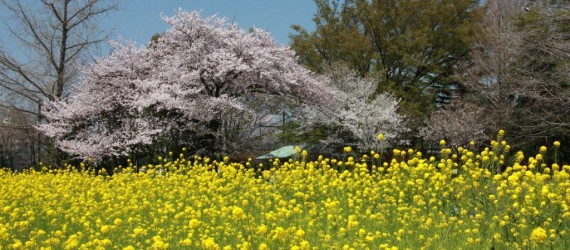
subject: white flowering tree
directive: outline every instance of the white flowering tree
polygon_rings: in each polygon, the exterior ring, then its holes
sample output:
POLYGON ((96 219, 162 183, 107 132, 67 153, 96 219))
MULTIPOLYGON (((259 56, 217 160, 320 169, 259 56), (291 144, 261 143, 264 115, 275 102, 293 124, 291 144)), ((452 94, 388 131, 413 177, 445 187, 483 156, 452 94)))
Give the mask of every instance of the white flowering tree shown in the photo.
MULTIPOLYGON (((313 123, 326 123, 341 128, 340 134, 343 134, 341 130, 348 131, 356 141, 356 146, 364 150, 377 148, 381 142, 378 140, 377 135, 381 132, 384 136, 383 143, 388 144, 393 143, 400 134, 409 130, 405 125, 404 116, 398 114, 399 100, 388 92, 378 93, 375 92, 377 85, 377 77, 371 76, 363 77, 358 75, 356 71, 348 69, 345 65, 339 64, 333 64, 326 72, 328 87, 333 91, 336 101, 328 113, 318 112, 311 113, 309 120, 313 123)), ((339 134, 327 139, 327 143, 347 143, 345 138, 338 138, 339 134)))
POLYGON ((50 122, 39 126, 40 130, 54 139, 58 147, 64 151, 82 158, 92 157, 95 161, 105 156, 124 156, 162 139, 176 139, 178 144, 193 144, 196 137, 209 138, 205 143, 217 150, 221 140, 228 140, 228 128, 235 125, 228 118, 246 125, 256 111, 248 105, 249 101, 268 95, 286 102, 300 103, 315 107, 327 107, 334 100, 321 80, 298 64, 294 52, 286 47, 277 46, 268 33, 258 29, 248 32, 222 18, 214 16, 205 18, 198 12, 188 12, 180 10, 172 17, 162 17, 171 27, 155 41, 144 47, 138 47, 133 43, 114 43, 115 48, 112 54, 85 68, 83 80, 70 98, 49 103, 43 113, 50 122), (243 122, 235 114, 242 114, 243 122))

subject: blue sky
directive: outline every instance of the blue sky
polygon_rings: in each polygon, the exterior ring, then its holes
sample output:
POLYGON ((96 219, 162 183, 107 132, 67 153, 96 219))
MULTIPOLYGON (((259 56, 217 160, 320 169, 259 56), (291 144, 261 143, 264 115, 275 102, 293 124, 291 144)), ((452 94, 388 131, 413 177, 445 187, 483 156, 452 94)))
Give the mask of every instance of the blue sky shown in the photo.
POLYGON ((316 6, 312 0, 123 0, 119 2, 120 7, 119 11, 112 13, 102 25, 116 27, 110 39, 116 39, 120 36, 124 39, 133 40, 141 45, 147 43, 153 34, 165 31, 169 27, 161 20, 161 14, 168 16, 173 16, 178 7, 188 11, 201 10, 204 17, 217 14, 237 23, 242 29, 247 29, 253 26, 264 29, 270 32, 278 44, 288 45, 289 41, 288 35, 292 32, 291 25, 298 24, 310 30, 314 29, 313 17, 316 11, 316 6))

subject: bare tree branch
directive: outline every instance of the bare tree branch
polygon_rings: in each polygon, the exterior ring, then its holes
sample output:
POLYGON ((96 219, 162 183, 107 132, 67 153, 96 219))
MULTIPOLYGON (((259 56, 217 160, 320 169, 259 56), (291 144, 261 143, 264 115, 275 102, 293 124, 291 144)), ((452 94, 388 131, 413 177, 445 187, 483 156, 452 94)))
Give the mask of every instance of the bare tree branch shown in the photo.
POLYGON ((0 0, 0 6, 5 7, 11 16, 2 20, 9 32, 9 37, 16 46, 10 51, 6 48, 0 47, 0 93, 2 93, 0 101, 0 123, 6 119, 13 123, 8 124, 2 123, 0 127, 0 135, 6 137, 0 143, 0 147, 19 148, 27 149, 13 152, 13 156, 29 151, 28 155, 17 159, 30 159, 27 164, 37 163, 44 147, 50 143, 35 130, 34 126, 42 123, 41 109, 43 102, 56 100, 66 96, 68 91, 78 80, 78 62, 89 61, 89 51, 108 38, 108 34, 96 26, 99 17, 116 9, 118 5, 112 0, 45 0, 37 1, 15 0, 0 0))
POLYGON ((107 39, 107 34, 97 29, 93 30, 95 20, 100 16, 116 9, 118 4, 103 0, 91 0, 75 1, 59 0, 51 1, 43 0, 39 3, 32 3, 20 0, 6 0, 1 2, 12 14, 15 18, 13 22, 6 21, 6 25, 10 30, 12 36, 21 42, 23 47, 30 48, 33 54, 26 62, 18 52, 11 55, 7 50, 0 48, 0 64, 4 69, 0 77, 5 78, 3 88, 20 91, 14 93, 22 96, 22 92, 32 92, 40 98, 31 101, 40 102, 46 100, 52 100, 62 97, 66 86, 73 83, 74 67, 73 63, 79 60, 87 50, 107 39))

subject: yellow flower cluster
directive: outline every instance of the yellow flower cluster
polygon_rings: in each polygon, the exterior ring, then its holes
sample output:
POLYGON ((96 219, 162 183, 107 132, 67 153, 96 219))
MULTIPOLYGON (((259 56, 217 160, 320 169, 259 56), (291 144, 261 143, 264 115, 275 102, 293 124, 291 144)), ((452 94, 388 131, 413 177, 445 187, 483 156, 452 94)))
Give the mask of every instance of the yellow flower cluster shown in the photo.
MULTIPOLYGON (((224 159, 219 161, 202 157, 161 160, 159 164, 142 167, 145 171, 137 172, 130 166, 116 170, 114 176, 96 175, 70 167, 64 170, 51 170, 45 166, 42 170, 17 173, 0 170, 0 249, 306 249, 456 249, 465 247, 474 249, 547 247, 559 250, 570 244, 568 233, 570 226, 570 165, 546 164, 544 158, 535 156, 526 158, 519 152, 510 162, 503 155, 508 144, 494 141, 492 147, 477 153, 464 148, 442 150, 441 157, 425 156, 414 150, 395 150, 393 158, 385 162, 376 157, 347 155, 345 160, 320 157, 314 161, 306 161, 307 157, 286 161, 274 161, 270 168, 255 168, 252 161, 241 164, 224 159)), ((545 155, 548 148, 543 148, 539 154, 545 155)))

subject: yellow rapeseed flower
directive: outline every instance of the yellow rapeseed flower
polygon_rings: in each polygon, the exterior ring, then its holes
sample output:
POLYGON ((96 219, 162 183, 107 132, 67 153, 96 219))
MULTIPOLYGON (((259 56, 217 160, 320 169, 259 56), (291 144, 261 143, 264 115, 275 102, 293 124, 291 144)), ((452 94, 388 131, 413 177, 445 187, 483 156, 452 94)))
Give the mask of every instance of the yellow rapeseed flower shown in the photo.
POLYGON ((240 220, 245 218, 246 216, 244 210, 242 208, 235 206, 234 207, 232 210, 232 214, 234 219, 240 220))
POLYGON ((195 219, 191 219, 189 222, 189 226, 191 229, 195 229, 199 227, 201 224, 201 222, 197 219, 193 218, 195 219))
POLYGON ((114 220, 113 224, 116 226, 120 226, 123 222, 120 218, 118 218, 114 220))
POLYGON ((209 237, 204 240, 202 240, 201 244, 203 249, 210 250, 219 250, 221 249, 219 245, 217 244, 213 238, 209 237))
POLYGON ((546 241, 548 236, 547 235, 546 230, 541 227, 536 227, 532 232, 530 236, 530 238, 533 242, 538 243, 542 243, 546 241))
POLYGON ((503 130, 499 130, 498 132, 498 136, 501 137, 503 137, 505 135, 505 131, 503 130))
POLYGON ((101 233, 105 234, 109 232, 111 228, 111 227, 107 225, 103 225, 101 228, 101 233))
POLYGON ((380 142, 381 141, 384 139, 384 135, 381 133, 380 132, 377 136, 377 138, 380 142))

